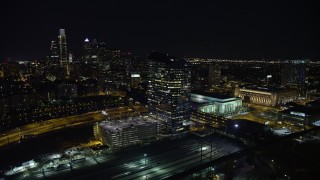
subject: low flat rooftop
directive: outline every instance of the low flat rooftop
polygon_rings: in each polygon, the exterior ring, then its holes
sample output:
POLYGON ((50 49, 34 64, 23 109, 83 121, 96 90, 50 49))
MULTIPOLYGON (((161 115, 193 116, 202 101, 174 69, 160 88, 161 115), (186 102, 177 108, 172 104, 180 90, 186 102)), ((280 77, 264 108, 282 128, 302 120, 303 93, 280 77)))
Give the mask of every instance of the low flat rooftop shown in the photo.
POLYGON ((297 105, 293 107, 279 112, 287 114, 293 114, 290 112, 294 112, 305 113, 305 115, 316 115, 316 114, 320 115, 320 112, 318 108, 310 106, 297 105))
POLYGON ((194 91, 190 92, 194 95, 201 95, 210 97, 220 99, 226 99, 235 98, 232 96, 227 94, 215 93, 208 92, 196 91, 194 91))
POLYGON ((106 130, 111 132, 115 132, 122 131, 123 128, 126 128, 132 126, 146 125, 149 124, 159 123, 160 122, 150 117, 135 117, 133 118, 120 120, 115 122, 103 122, 99 124, 99 126, 106 130))
POLYGON ((289 92, 294 91, 293 89, 289 89, 278 87, 266 87, 260 86, 250 85, 248 86, 240 86, 241 89, 245 89, 258 91, 269 92, 289 92))

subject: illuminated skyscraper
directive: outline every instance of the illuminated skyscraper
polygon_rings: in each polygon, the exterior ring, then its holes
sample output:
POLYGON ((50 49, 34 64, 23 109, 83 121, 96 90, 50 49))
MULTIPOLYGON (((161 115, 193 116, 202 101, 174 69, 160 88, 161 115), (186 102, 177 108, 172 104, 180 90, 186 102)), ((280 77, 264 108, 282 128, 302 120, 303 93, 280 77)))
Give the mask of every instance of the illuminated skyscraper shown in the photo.
POLYGON ((85 63, 92 63, 97 64, 99 60, 99 45, 97 40, 93 38, 91 42, 87 37, 84 41, 83 46, 83 58, 82 58, 85 63))
POLYGON ((60 29, 59 32, 58 41, 59 39, 59 49, 60 63, 60 67, 64 68, 66 71, 68 76, 70 74, 69 71, 69 64, 68 60, 67 45, 66 38, 65 29, 60 29))
POLYGON ((98 55, 98 60, 100 67, 100 68, 103 72, 103 74, 106 74, 106 70, 107 72, 110 68, 110 51, 107 49, 106 44, 104 41, 100 41, 97 53, 98 55))
POLYGON ((57 66, 59 65, 59 59, 60 61, 59 53, 60 55, 59 48, 56 41, 51 41, 50 53, 49 58, 49 63, 52 67, 52 65, 57 66))
POLYGON ((73 62, 73 58, 74 58, 72 53, 70 52, 68 56, 69 63, 72 63, 73 62))
POLYGON ((92 54, 92 44, 88 38, 87 37, 84 41, 83 46, 83 61, 86 62, 90 62, 90 61, 92 54))
POLYGON ((149 107, 151 112, 161 119, 166 122, 166 129, 168 133, 177 133, 186 130, 189 123, 190 115, 190 107, 191 83, 191 72, 185 60, 172 57, 168 56, 164 54, 156 53, 151 53, 148 59, 149 70, 148 79, 148 101, 149 107))

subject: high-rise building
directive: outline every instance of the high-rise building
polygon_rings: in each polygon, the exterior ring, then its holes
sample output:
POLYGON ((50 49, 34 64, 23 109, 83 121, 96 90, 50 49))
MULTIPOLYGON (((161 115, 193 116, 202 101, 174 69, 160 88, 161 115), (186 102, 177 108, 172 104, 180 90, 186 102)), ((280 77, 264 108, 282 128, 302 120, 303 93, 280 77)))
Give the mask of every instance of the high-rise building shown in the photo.
POLYGON ((132 88, 137 88, 138 87, 140 82, 141 82, 141 75, 139 73, 135 72, 131 73, 131 83, 130 84, 132 88))
POLYGON ((49 62, 50 66, 57 66, 59 65, 60 55, 59 48, 56 41, 51 41, 50 52, 49 58, 49 62))
POLYGON ((58 92, 57 97, 60 98, 67 98, 69 99, 74 98, 78 96, 78 90, 77 85, 73 82, 64 82, 58 85, 58 92))
POLYGON ((87 37, 84 41, 83 46, 83 61, 86 63, 92 63, 97 64, 98 62, 99 51, 99 47, 98 43, 96 39, 93 39, 91 42, 87 37))
POLYGON ((66 38, 65 29, 60 29, 59 32, 58 41, 59 39, 59 49, 60 63, 60 67, 65 69, 68 76, 70 74, 69 71, 69 64, 68 60, 67 45, 66 38))
POLYGON ((110 64, 110 69, 109 73, 111 73, 110 75, 110 79, 113 83, 117 85, 117 86, 121 84, 125 84, 125 67, 124 60, 125 60, 123 56, 121 55, 123 54, 119 49, 109 50, 110 64))
POLYGON ((191 71, 188 65, 186 60, 173 57, 163 54, 153 52, 149 55, 148 60, 149 71, 148 76, 148 100, 149 108, 150 112, 165 122, 165 128, 166 132, 174 134, 183 131, 187 130, 189 122, 190 116, 190 107, 191 85, 191 71))
POLYGON ((294 60, 296 61, 291 61, 285 64, 282 70, 282 74, 281 83, 282 86, 294 86, 298 87, 304 84, 305 82, 305 80, 306 62, 302 60, 294 60))
POLYGON ((68 60, 70 64, 71 63, 73 62, 73 58, 74 58, 72 53, 70 52, 68 56, 68 60))
POLYGON ((84 62, 90 62, 91 57, 92 53, 92 45, 89 39, 87 37, 84 41, 83 46, 83 58, 84 62))
POLYGON ((214 85, 218 85, 220 84, 221 70, 219 65, 215 64, 216 65, 210 64, 209 67, 208 82, 209 86, 212 87, 214 85))
POLYGON ((98 56, 98 60, 100 68, 102 72, 102 74, 106 75, 107 72, 110 68, 110 58, 109 54, 110 51, 107 49, 106 44, 104 41, 100 41, 99 45, 98 46, 98 50, 97 52, 98 56))
POLYGON ((148 66, 146 65, 147 63, 147 58, 144 58, 136 56, 131 58, 131 64, 130 69, 131 73, 139 73, 140 75, 141 81, 146 81, 148 73, 148 66))

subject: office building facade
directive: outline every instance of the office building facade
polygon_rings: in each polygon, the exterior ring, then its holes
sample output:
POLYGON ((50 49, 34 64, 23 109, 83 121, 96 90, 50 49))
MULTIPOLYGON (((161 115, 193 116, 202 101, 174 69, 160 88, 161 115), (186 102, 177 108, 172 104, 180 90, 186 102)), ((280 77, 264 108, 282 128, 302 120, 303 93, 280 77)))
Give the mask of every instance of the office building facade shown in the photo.
POLYGON ((152 53, 149 55, 148 62, 149 71, 148 76, 148 91, 147 89, 149 109, 151 112, 153 114, 165 122, 165 128, 166 133, 170 133, 175 134, 187 130, 190 118, 190 107, 191 85, 191 71, 186 61, 182 59, 180 59, 163 54, 157 53, 152 53))
POLYGON ((284 66, 282 69, 281 85, 286 87, 297 88, 301 88, 305 85, 306 77, 306 64, 307 62, 303 60, 293 60, 285 63, 284 62, 284 66))
POLYGON ((51 41, 50 52, 49 58, 49 62, 50 66, 57 66, 59 65, 60 55, 59 49, 58 45, 56 41, 51 41))
POLYGON ((59 32, 58 41, 59 39, 59 47, 60 63, 60 67, 65 68, 68 72, 69 65, 68 61, 67 44, 66 38, 65 29, 60 29, 59 32))

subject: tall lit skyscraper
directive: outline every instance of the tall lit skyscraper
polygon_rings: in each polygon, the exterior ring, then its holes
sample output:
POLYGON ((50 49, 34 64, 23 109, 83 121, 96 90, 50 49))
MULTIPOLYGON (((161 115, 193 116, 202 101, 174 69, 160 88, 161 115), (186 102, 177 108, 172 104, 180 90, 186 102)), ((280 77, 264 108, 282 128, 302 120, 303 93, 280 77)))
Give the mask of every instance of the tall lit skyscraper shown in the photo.
POLYGON ((83 46, 83 61, 86 62, 90 62, 91 57, 92 53, 92 44, 88 38, 87 37, 84 41, 83 46))
POLYGON ((104 73, 102 74, 106 74, 106 71, 110 69, 110 58, 109 54, 110 51, 107 49, 106 44, 104 41, 100 41, 98 49, 98 60, 100 67, 103 71, 104 73))
POLYGON ((74 58, 72 53, 70 52, 68 56, 68 62, 71 63, 73 62, 73 58, 74 58))
POLYGON ((60 51, 59 53, 59 48, 56 41, 51 41, 50 51, 49 60, 49 64, 51 65, 58 66, 59 64, 59 59, 60 61, 59 55, 60 51))
POLYGON ((97 40, 93 38, 91 42, 87 37, 84 41, 83 46, 83 58, 82 58, 84 62, 88 63, 92 63, 97 64, 99 60, 99 45, 97 40))
POLYGON ((189 123, 190 115, 190 107, 191 83, 191 71, 187 64, 186 60, 180 59, 173 57, 168 56, 164 54, 156 53, 150 53, 148 60, 149 71, 148 78, 148 102, 150 111, 164 121, 166 125, 166 129, 168 133, 178 133, 187 129, 189 123))
POLYGON ((60 63, 60 67, 64 68, 66 71, 68 76, 70 74, 69 71, 68 55, 67 50, 67 45, 66 38, 65 29, 60 29, 59 32, 58 41, 59 39, 59 49, 60 63))

